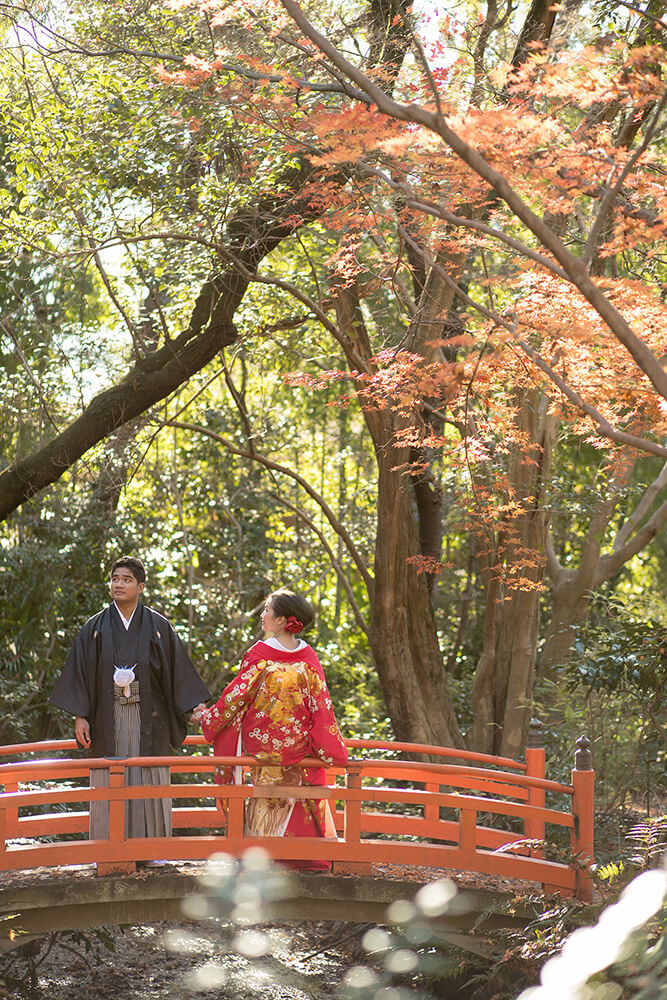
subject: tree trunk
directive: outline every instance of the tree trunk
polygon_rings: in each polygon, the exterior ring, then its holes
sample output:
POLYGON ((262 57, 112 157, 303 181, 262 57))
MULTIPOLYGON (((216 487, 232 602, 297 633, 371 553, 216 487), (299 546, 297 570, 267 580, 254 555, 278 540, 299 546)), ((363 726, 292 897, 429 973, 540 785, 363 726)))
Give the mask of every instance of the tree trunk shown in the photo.
POLYGON ((518 39, 511 62, 512 66, 516 69, 523 63, 534 50, 537 43, 545 45, 549 41, 555 21, 558 8, 548 0, 532 0, 531 4, 518 39))
POLYGON ((540 672, 550 674, 569 661, 575 637, 575 626, 585 620, 591 596, 590 591, 582 591, 576 579, 571 579, 552 590, 551 616, 540 658, 540 672))
MULTIPOLYGON (((411 561, 421 557, 416 516, 411 494, 410 478, 400 470, 410 459, 409 449, 396 447, 396 418, 390 409, 380 409, 362 404, 363 414, 373 442, 378 469, 377 518, 374 579, 369 630, 369 642, 395 735, 398 739, 457 747, 464 745, 453 711, 425 574, 411 561)), ((356 291, 352 286, 334 288, 339 328, 344 335, 343 344, 350 368, 371 370, 372 351, 363 320, 356 291)))
POLYGON ((378 509, 375 566, 375 581, 370 623, 369 640, 396 738, 449 746, 464 746, 463 741, 453 712, 432 609, 426 574, 420 573, 409 560, 420 555, 419 546, 407 479, 393 467, 401 462, 392 441, 393 434, 387 434, 385 446, 378 449, 378 509))
POLYGON ((470 733, 471 746, 480 751, 516 757, 523 751, 531 712, 539 623, 539 597, 546 559, 546 545, 549 516, 544 504, 544 496, 549 477, 556 430, 555 418, 538 414, 539 393, 534 389, 521 391, 518 428, 534 445, 528 454, 524 454, 523 447, 515 444, 508 470, 508 478, 513 488, 513 495, 522 499, 523 510, 499 531, 482 566, 482 575, 486 582, 486 602, 482 652, 476 668, 473 686, 473 722, 470 733), (515 577, 524 578, 522 584, 515 577))

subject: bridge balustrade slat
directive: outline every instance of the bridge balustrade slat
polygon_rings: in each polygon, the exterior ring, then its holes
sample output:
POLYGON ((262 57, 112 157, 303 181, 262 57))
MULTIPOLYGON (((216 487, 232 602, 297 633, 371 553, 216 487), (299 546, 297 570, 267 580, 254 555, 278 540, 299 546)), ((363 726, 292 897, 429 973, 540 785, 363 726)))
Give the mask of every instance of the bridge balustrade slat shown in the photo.
POLYGON ((470 751, 421 744, 354 739, 349 739, 345 741, 348 748, 371 749, 385 749, 429 756, 441 756, 453 759, 474 761, 478 763, 490 763, 496 766, 502 766, 521 771, 527 771, 526 763, 508 758, 470 751))
MULTIPOLYGON (((359 805, 359 809, 350 810, 352 816, 358 812, 360 824, 361 802, 411 803, 424 806, 427 801, 441 807, 448 807, 460 810, 474 808, 482 811, 511 816, 540 818, 547 822, 569 827, 575 825, 572 815, 551 809, 537 809, 526 804, 455 793, 429 793, 420 790, 386 787, 361 787, 360 783, 350 784, 347 788, 318 786, 184 785, 157 786, 151 785, 123 786, 122 782, 124 768, 120 767, 109 787, 44 790, 0 794, 0 805, 52 804, 58 802, 78 802, 83 798, 98 801, 104 800, 119 804, 129 799, 194 798, 226 798, 233 801, 249 798, 287 798, 304 799, 321 798, 338 799, 359 805)), ((350 775, 350 779, 360 782, 359 775, 350 775)), ((358 838, 357 832, 352 828, 354 839, 358 838)))
MULTIPOLYGON (((572 866, 545 861, 535 850, 532 857, 495 852, 527 837, 543 838, 546 823, 571 829, 572 841, 588 857, 592 856, 592 818, 576 825, 573 812, 544 807, 547 790, 571 799, 576 787, 544 779, 544 752, 527 755, 528 764, 445 748, 429 748, 422 745, 350 740, 349 748, 429 755, 429 760, 399 760, 394 757, 350 760, 346 768, 326 767, 327 787, 290 786, 214 785, 211 773, 216 766, 238 763, 245 770, 256 762, 251 758, 215 758, 210 753, 159 758, 95 759, 80 758, 30 759, 0 764, 0 781, 6 789, 0 796, 0 869, 9 870, 25 866, 95 863, 102 867, 165 856, 174 860, 205 857, 219 849, 240 853, 251 844, 265 846, 273 857, 330 860, 336 870, 367 871, 372 863, 427 864, 437 867, 456 867, 526 879, 585 894, 590 890, 590 875, 576 876, 572 866), (244 799, 285 797, 293 799, 326 798, 333 804, 338 839, 278 838, 267 840, 244 837, 244 799), (125 800, 170 798, 184 803, 173 808, 174 837, 124 840, 125 800), (174 776, 199 775, 199 781, 178 781, 165 786, 124 786, 127 766, 167 765, 174 776), (85 840, 89 812, 66 810, 67 805, 105 800, 110 802, 110 838, 105 841, 85 840), (523 821, 523 833, 478 824, 479 813, 523 821), (88 787, 90 771, 101 766, 110 770, 109 787, 88 787), (48 843, 10 843, 40 837, 77 837, 81 839, 48 843), (212 804, 216 799, 224 801, 227 818, 212 804), (54 805, 65 807, 64 812, 42 811, 54 805), (467 763, 434 762, 438 757, 467 763), (332 784, 344 776, 345 786, 332 784), (191 831, 216 830, 212 835, 191 831)), ((75 741, 54 741, 0 748, 0 757, 73 750, 75 741)), ((578 772, 579 808, 592 813, 592 772, 578 772)), ((199 736, 186 740, 189 748, 204 745, 199 736)), ((303 761, 301 766, 313 766, 320 761, 303 761)))
MULTIPOLYGON (((391 814, 362 811, 362 835, 367 836, 373 834, 383 834, 397 836, 414 835, 426 840, 448 842, 455 844, 459 843, 459 821, 445 819, 431 820, 415 817, 412 828, 407 828, 402 818, 391 814)), ((476 830, 477 846, 484 848, 496 849, 505 846, 508 842, 508 831, 477 825, 476 830)), ((342 829, 342 812, 334 816, 336 829, 342 829)))
MULTIPOLYGON (((506 782, 514 786, 535 787, 568 794, 573 794, 573 786, 529 775, 517 775, 485 769, 456 765, 424 763, 416 765, 412 762, 400 761, 350 761, 347 766, 348 772, 354 768, 364 777, 388 776, 404 780, 407 774, 419 772, 421 781, 433 780, 437 775, 447 776, 450 784, 453 778, 473 778, 481 781, 506 782)), ((44 760, 21 763, 0 764, 0 783, 10 780, 38 780, 42 775, 47 778, 84 776, 87 769, 108 768, 111 758, 89 758, 82 760, 44 760)), ((173 772, 210 772, 215 766, 238 765, 250 766, 256 764, 252 758, 214 757, 198 758, 194 761, 170 756, 166 757, 132 757, 122 759, 123 766, 167 766, 173 772)), ((296 765, 304 768, 320 766, 322 761, 308 758, 296 765)))
MULTIPOLYGON (((24 838, 60 834, 88 834, 89 822, 89 811, 79 811, 77 812, 46 813, 38 816, 27 816, 20 819, 20 829, 10 835, 12 839, 20 836, 24 838)), ((196 808, 174 807, 172 815, 174 829, 195 829, 199 828, 220 829, 222 821, 219 810, 213 806, 196 808)))
POLYGON ((459 847, 463 853, 474 852, 477 846, 477 815, 476 811, 470 808, 462 808, 460 812, 459 824, 459 847))

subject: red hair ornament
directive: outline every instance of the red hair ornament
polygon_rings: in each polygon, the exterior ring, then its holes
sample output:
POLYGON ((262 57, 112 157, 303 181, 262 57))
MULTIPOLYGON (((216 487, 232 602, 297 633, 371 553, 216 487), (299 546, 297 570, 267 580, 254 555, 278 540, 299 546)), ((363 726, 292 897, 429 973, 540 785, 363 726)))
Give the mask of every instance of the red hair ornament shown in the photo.
POLYGON ((295 634, 301 631, 304 627, 302 622, 298 620, 295 616, 291 615, 287 619, 285 626, 286 631, 292 634, 295 634))

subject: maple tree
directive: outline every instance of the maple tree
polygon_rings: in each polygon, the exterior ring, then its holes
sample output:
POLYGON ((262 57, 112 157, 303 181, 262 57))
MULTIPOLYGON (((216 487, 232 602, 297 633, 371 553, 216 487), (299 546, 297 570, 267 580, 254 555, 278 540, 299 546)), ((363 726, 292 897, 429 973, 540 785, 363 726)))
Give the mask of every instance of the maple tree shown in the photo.
MULTIPOLYGON (((567 655, 573 626, 585 613, 590 594, 649 542, 667 519, 664 471, 657 471, 632 508, 627 507, 632 472, 642 452, 667 460, 664 285, 663 10, 656 4, 650 17, 628 15, 630 30, 587 45, 584 24, 570 19, 558 37, 561 9, 534 2, 514 35, 494 5, 462 22, 448 15, 421 35, 407 3, 385 0, 349 10, 352 20, 292 2, 175 2, 156 15, 173 30, 171 50, 111 44, 101 25, 67 45, 93 61, 127 57, 157 70, 153 93, 173 109, 173 134, 187 131, 185 211, 162 205, 137 227, 116 216, 113 240, 128 248, 156 242, 188 249, 202 283, 177 334, 160 329, 156 309, 146 329, 126 315, 135 360, 122 378, 40 448, 18 459, 0 474, 0 508, 5 514, 57 477, 98 440, 167 396, 237 338, 236 316, 251 288, 272 291, 287 314, 297 304, 341 353, 347 366, 293 377, 312 391, 334 380, 348 387, 360 404, 377 460, 377 522, 373 574, 344 540, 367 591, 369 640, 397 736, 517 754, 526 732, 537 655, 541 596, 550 587, 554 600, 545 638, 543 665, 556 668, 567 655), (465 738, 455 717, 433 607, 440 572, 449 572, 441 553, 443 531, 460 533, 485 592, 483 635, 473 688, 473 720, 465 738), (579 541, 565 560, 552 533, 554 468, 567 441, 583 442, 599 455, 598 497, 579 541), (577 44, 566 43, 574 23, 577 44), (493 35, 499 62, 487 46, 493 35)), ((76 222, 92 253, 108 241, 109 211, 76 222)), ((231 444, 251 462, 271 458, 231 444)), ((140 106, 139 77, 127 103, 140 106)), ((63 208, 77 221, 70 196, 63 208)))
MULTIPOLYGON (((489 76, 504 92, 484 108, 467 106, 456 83, 456 64, 432 70, 414 34, 418 70, 399 79, 351 60, 307 19, 303 6, 286 0, 275 5, 276 36, 302 53, 300 78, 285 74, 282 81, 301 95, 328 74, 355 89, 335 108, 315 94, 305 119, 301 103, 280 95, 262 109, 267 122, 277 107, 281 130, 294 136, 294 150, 309 148, 313 163, 337 167, 354 161, 356 189, 351 197, 339 190, 338 216, 346 227, 331 276, 341 344, 355 378, 379 461, 378 527, 370 635, 385 690, 404 704, 391 706, 393 720, 406 717, 405 703, 441 705, 448 742, 457 738, 439 682, 437 649, 426 650, 423 633, 429 615, 423 598, 417 606, 405 565, 428 571, 437 568, 438 518, 425 530, 437 491, 425 487, 425 449, 452 450, 452 443, 422 411, 443 407, 463 438, 474 497, 470 510, 476 537, 475 554, 485 578, 487 606, 483 646, 473 688, 474 718, 470 737, 475 746, 516 754, 526 733, 537 645, 539 602, 548 557, 556 600, 543 662, 554 664, 567 654, 572 626, 584 616, 589 594, 643 546, 667 519, 665 501, 641 523, 663 486, 661 472, 616 537, 613 555, 602 555, 601 527, 609 525, 635 459, 609 453, 608 491, 592 519, 577 570, 560 565, 549 536, 549 481, 559 425, 566 419, 573 431, 604 449, 608 440, 665 456, 665 311, 653 273, 645 283, 626 274, 616 259, 636 247, 644 263, 655 259, 664 236, 664 188, 659 147, 652 148, 664 125, 665 88, 658 68, 661 46, 648 44, 643 26, 633 44, 624 39, 556 58, 534 43, 547 41, 554 15, 530 38, 523 32, 512 60, 489 76), (373 355, 359 292, 372 266, 360 249, 370 224, 384 242, 374 261, 376 279, 384 270, 422 280, 404 342, 412 350, 373 355), (464 293, 459 279, 474 254, 493 256, 498 274, 479 283, 488 305, 464 293), (444 339, 442 331, 456 296, 487 321, 477 324, 469 315, 466 337, 444 339), (411 474, 422 531, 417 543, 399 474, 411 474), (585 236, 582 254, 573 254, 558 232, 574 218, 585 236), (419 680, 421 700, 401 677, 401 670, 419 680), (517 375, 515 345, 525 354, 524 371, 517 375), (499 249, 524 260, 498 260, 499 249), (388 462, 383 452, 390 439, 395 445, 388 462), (623 114, 622 125, 614 132, 609 123, 623 114), (303 35, 285 37, 295 25, 303 35)), ((256 4, 206 4, 213 25, 228 25, 236 18, 267 36, 256 4)), ((185 85, 194 82, 187 70, 163 74, 165 81, 185 85)), ((198 62, 196 82, 219 71, 215 62, 198 62)), ((411 30, 404 11, 395 7, 391 24, 411 30)), ((422 721, 421 734, 435 738, 434 726, 422 721)))

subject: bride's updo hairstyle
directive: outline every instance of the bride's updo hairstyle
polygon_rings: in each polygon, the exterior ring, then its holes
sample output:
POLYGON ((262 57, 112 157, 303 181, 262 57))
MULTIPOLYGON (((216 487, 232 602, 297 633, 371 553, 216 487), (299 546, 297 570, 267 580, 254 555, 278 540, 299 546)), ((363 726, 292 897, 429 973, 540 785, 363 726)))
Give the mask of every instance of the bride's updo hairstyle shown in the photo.
POLYGON ((267 605, 270 601, 273 614, 277 617, 284 616, 287 620, 286 628, 293 634, 300 632, 311 624, 314 618, 314 610, 308 601, 301 596, 287 589, 280 589, 270 594, 267 600, 267 605))

